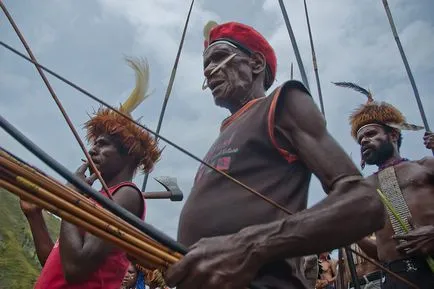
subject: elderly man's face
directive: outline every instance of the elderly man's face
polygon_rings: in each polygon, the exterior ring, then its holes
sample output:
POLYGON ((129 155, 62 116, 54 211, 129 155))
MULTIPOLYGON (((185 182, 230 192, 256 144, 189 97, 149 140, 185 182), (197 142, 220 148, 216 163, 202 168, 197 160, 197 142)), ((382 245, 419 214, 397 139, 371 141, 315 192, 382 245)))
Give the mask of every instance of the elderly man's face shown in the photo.
POLYGON ((220 43, 212 46, 208 49, 204 55, 203 63, 204 65, 204 74, 207 80, 208 85, 212 92, 216 105, 228 108, 234 103, 239 103, 240 101, 251 88, 254 80, 251 57, 238 49, 224 43, 220 43), (211 75, 213 69, 231 56, 233 57, 211 75))

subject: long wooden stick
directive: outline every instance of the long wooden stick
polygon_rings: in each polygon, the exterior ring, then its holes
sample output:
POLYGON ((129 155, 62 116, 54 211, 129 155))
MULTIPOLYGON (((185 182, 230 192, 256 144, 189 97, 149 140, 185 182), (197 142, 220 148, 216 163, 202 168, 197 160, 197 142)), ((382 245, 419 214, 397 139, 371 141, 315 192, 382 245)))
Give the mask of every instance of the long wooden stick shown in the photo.
MULTIPOLYGON (((36 68, 41 77, 55 102, 62 114, 70 129, 87 159, 92 170, 96 175, 98 179, 101 183, 109 198, 112 199, 111 195, 108 192, 108 188, 99 171, 96 167, 85 146, 76 130, 73 125, 67 113, 50 84, 44 73, 41 68, 35 65, 36 68)), ((15 22, 2 1, 0 0, 0 6, 16 33, 26 50, 31 59, 36 62, 36 59, 33 53, 15 22)))
POLYGON ((287 12, 283 0, 278 0, 284 20, 292 45, 296 59, 299 69, 302 80, 307 89, 310 90, 308 80, 301 56, 299 51, 295 36, 291 26, 287 12))
MULTIPOLYGON (((159 134, 167 105, 172 89, 174 82, 183 46, 187 29, 191 14, 194 3, 194 0, 192 0, 189 9, 182 33, 180 42, 175 60, 170 77, 168 85, 166 91, 165 96, 160 114, 157 126, 156 133, 159 134)), ((143 193, 146 189, 146 186, 149 174, 147 172, 144 177, 142 188, 143 193)), ((156 135, 155 139, 158 140, 158 138, 156 135)))
MULTIPOLYGON (((418 107, 420 114, 426 130, 430 131, 429 125, 426 117, 425 113, 415 81, 409 64, 398 34, 387 0, 382 0, 389 23, 395 40, 401 56, 403 62, 408 76, 413 90, 418 107)), ((434 154, 434 149, 433 152, 434 154)))
MULTIPOLYGON (((398 34, 387 0, 382 0, 384 6, 389 23, 395 40, 403 62, 409 79, 412 87, 417 104, 424 126, 426 131, 430 131, 430 129, 421 99, 419 93, 418 89, 416 84, 409 64, 398 34)), ((432 149, 432 153, 434 156, 434 149, 432 149)))
POLYGON ((104 229, 115 235, 140 248, 171 263, 175 262, 179 259, 147 243, 147 240, 142 240, 138 238, 134 237, 122 230, 120 226, 116 226, 116 222, 104 222, 98 215, 98 211, 91 207, 88 211, 82 210, 77 204, 81 203, 73 199, 71 203, 57 196, 53 193, 22 177, 17 175, 10 171, 2 173, 10 175, 13 179, 14 177, 13 183, 25 190, 32 192, 37 197, 41 198, 60 209, 64 210, 75 215, 85 220, 94 225, 104 229))
POLYGON ((307 5, 307 1, 305 0, 304 1, 305 14, 307 23, 308 31, 310 42, 312 58, 313 65, 316 81, 318 93, 318 95, 320 103, 320 108, 323 115, 325 118, 325 112, 322 94, 321 85, 320 81, 319 76, 317 61, 316 55, 314 47, 313 38, 311 30, 310 22, 309 17, 307 5))
MULTIPOLYGON (((271 199, 258 192, 254 189, 205 161, 166 138, 134 120, 107 103, 88 92, 65 78, 41 65, 37 62, 29 58, 15 49, 1 41, 0 40, 0 45, 20 56, 28 61, 33 63, 45 71, 76 89, 82 93, 130 121, 155 136, 207 167, 248 191, 272 205, 288 214, 292 214, 292 212, 271 199)), ((51 160, 53 159, 45 153, 44 156, 35 153, 34 148, 36 148, 35 144, 29 145, 30 143, 28 139, 16 129, 2 117, 0 115, 0 125, 17 140, 36 155, 58 173, 60 165, 57 161, 55 165, 51 160), (51 159, 48 164, 45 160, 51 159), (58 169, 52 167, 54 166, 58 169)), ((168 237, 163 237, 161 242, 167 242, 168 237)), ((184 251, 176 245, 180 251, 184 251)), ((158 235, 162 235, 161 234, 154 232, 158 235)), ((40 152, 42 151, 38 148, 40 152)))
POLYGON ((165 267, 152 262, 153 256, 148 254, 132 245, 110 234, 105 231, 90 225, 87 221, 80 219, 73 215, 67 212, 60 210, 51 204, 37 197, 14 185, 9 183, 1 178, 0 181, 0 186, 17 195, 21 198, 31 200, 35 204, 61 217, 67 221, 81 227, 87 231, 95 235, 111 242, 118 247, 133 255, 138 257, 138 263, 141 260, 146 260, 146 263, 142 266, 149 266, 149 264, 153 264, 157 268, 163 269, 165 267))
POLYGON ((76 207, 67 202, 63 202, 47 191, 18 176, 16 180, 6 179, 10 184, 18 187, 37 198, 50 204, 56 207, 57 210, 61 210, 62 212, 66 212, 79 218, 91 225, 104 231, 109 234, 114 236, 136 247, 149 257, 149 259, 158 264, 164 266, 166 266, 171 263, 176 262, 177 259, 169 255, 169 258, 164 258, 168 256, 157 249, 146 243, 132 237, 124 232, 120 229, 106 222, 98 221, 99 219, 91 214, 76 207))
POLYGON ((102 220, 120 226, 129 234, 135 237, 151 243, 156 247, 170 254, 180 258, 182 255, 171 250, 156 242, 145 235, 136 228, 132 226, 120 218, 105 210, 98 206, 93 202, 67 187, 61 184, 57 183, 53 180, 38 173, 30 168, 26 169, 24 165, 22 166, 18 163, 14 162, 14 160, 10 158, 5 159, 2 157, 7 155, 0 151, 0 164, 4 166, 9 170, 14 173, 30 180, 36 184, 50 191, 55 191, 59 197, 80 207, 85 210, 94 212, 92 213, 102 220))

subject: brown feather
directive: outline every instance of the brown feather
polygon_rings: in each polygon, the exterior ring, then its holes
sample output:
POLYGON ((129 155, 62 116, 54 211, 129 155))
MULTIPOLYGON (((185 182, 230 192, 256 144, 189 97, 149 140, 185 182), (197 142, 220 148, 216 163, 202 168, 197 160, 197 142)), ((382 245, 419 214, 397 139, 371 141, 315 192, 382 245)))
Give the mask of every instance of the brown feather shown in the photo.
POLYGON ((352 89, 364 95, 368 98, 368 102, 370 102, 374 101, 373 97, 371 92, 354 83, 348 82, 331 82, 337 86, 341 87, 348 88, 352 89))
POLYGON ((401 130, 417 131, 425 128, 422 126, 417 126, 419 125, 410 124, 405 122, 403 123, 398 124, 394 123, 387 123, 385 124, 391 127, 401 130))

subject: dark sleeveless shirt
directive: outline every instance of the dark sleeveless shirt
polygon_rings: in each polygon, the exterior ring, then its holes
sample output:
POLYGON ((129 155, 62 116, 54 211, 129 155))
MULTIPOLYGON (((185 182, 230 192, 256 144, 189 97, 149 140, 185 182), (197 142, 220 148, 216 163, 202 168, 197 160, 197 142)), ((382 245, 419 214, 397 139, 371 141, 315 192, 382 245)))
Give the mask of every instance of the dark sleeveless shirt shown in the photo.
MULTIPOLYGON (((268 96, 251 101, 222 123, 220 134, 205 157, 205 161, 235 178, 287 208, 294 213, 306 208, 311 173, 305 165, 297 159, 288 141, 279 136, 275 127, 275 113, 281 98, 285 96, 284 90, 290 87, 296 88, 308 92, 299 81, 289 81, 268 96)), ((179 241, 189 247, 201 238, 235 233, 248 226, 264 223, 268 223, 285 217, 285 213, 217 173, 201 165, 197 172, 192 190, 181 213, 178 234, 179 241)), ((304 275, 302 271, 302 258, 292 258, 265 265, 257 275, 254 283, 264 288, 306 288, 304 275)))

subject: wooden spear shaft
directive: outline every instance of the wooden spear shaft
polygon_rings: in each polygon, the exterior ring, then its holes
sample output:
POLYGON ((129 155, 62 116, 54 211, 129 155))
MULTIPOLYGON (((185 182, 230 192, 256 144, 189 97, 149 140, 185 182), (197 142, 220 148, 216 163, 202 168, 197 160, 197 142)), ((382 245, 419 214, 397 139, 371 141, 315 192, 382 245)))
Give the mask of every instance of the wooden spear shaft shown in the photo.
MULTIPOLYGON (((160 114, 157 126, 156 133, 159 134, 167 105, 172 89, 176 74, 183 45, 188 25, 194 2, 194 0, 192 0, 190 6, 184 27, 177 53, 173 67, 168 85, 160 114)), ((142 187, 142 191, 145 192, 148 178, 149 174, 145 173, 144 179, 142 187)), ((156 136, 156 141, 159 138, 156 136)))
POLYGON ((301 77, 304 84, 307 88, 309 91, 309 85, 303 62, 301 58, 297 43, 292 29, 286 9, 283 0, 279 0, 279 3, 281 10, 287 29, 292 45, 297 62, 297 63, 299 67, 301 77))
POLYGON ((309 18, 307 5, 307 1, 305 0, 304 1, 304 5, 306 18, 311 49, 313 65, 316 81, 318 93, 318 95, 320 103, 320 108, 323 115, 325 118, 325 112, 322 94, 321 86, 319 76, 317 61, 313 40, 309 18))
MULTIPOLYGON (((221 170, 217 168, 188 151, 167 138, 132 119, 128 116, 101 99, 97 97, 70 81, 44 66, 31 59, 0 40, 0 45, 24 59, 38 66, 43 70, 74 88, 104 106, 142 128, 151 134, 157 137, 165 142, 208 168, 221 175, 253 194, 267 202, 273 206, 289 214, 293 214, 288 209, 280 205, 271 199, 258 192, 252 188, 243 183, 221 170)), ((25 147, 40 158, 42 161, 48 160, 50 164, 49 166, 58 172, 52 165, 55 167, 61 166, 66 170, 62 173, 69 174, 70 172, 44 152, 43 152, 33 144, 27 143, 29 140, 20 132, 9 123, 4 118, 0 116, 0 125, 10 134, 16 139, 18 138, 26 143, 25 147), (45 155, 41 158, 39 153, 43 153, 45 155), (33 148, 37 150, 38 154, 33 151, 33 148)), ((87 192, 85 188, 82 192, 87 192)))
MULTIPOLYGON (((391 29, 398 48, 403 62, 408 76, 412 87, 421 117, 426 131, 430 131, 429 125, 427 120, 422 102, 419 94, 418 89, 416 84, 409 64, 398 34, 387 0, 382 0, 391 29)), ((434 156, 434 148, 432 152, 434 156)))

